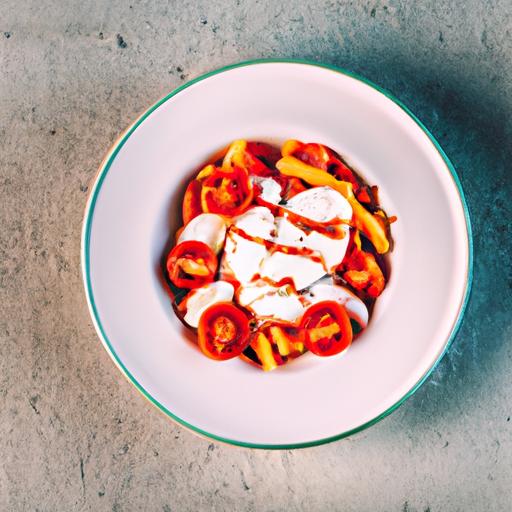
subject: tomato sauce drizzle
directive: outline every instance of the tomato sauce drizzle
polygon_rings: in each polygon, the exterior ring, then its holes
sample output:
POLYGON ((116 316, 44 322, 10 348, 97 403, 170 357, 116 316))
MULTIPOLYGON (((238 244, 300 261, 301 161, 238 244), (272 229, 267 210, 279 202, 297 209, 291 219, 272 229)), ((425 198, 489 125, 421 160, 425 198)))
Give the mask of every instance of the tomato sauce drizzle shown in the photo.
POLYGON ((342 226, 354 227, 352 221, 336 218, 337 217, 325 222, 319 222, 300 215, 287 209, 283 206, 270 203, 261 198, 261 196, 257 196, 255 200, 259 205, 267 207, 275 217, 284 217, 297 227, 307 234, 314 231, 332 239, 343 239, 346 235, 346 230, 342 229, 342 226))
POLYGON ((285 254, 303 256, 315 262, 320 263, 325 266, 322 256, 316 251, 306 247, 297 247, 284 245, 255 236, 250 235, 235 225, 231 225, 230 231, 245 239, 262 245, 272 254, 276 252, 281 252, 285 254))

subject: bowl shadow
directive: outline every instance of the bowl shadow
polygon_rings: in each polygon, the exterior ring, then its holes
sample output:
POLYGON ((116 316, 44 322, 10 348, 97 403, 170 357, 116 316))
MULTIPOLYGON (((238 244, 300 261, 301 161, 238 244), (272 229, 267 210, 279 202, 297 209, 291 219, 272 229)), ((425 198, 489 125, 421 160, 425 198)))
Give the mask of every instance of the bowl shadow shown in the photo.
MULTIPOLYGON (((423 80, 425 69, 415 74, 415 62, 403 61, 393 66, 409 70, 410 82, 405 85, 403 76, 399 85, 405 92, 396 95, 424 122, 446 152, 458 173, 469 209, 472 227, 474 248, 473 282, 471 295, 462 324, 447 353, 425 383, 407 402, 407 406, 401 409, 400 420, 406 427, 428 431, 434 428, 445 428, 447 421, 459 422, 461 412, 478 407, 494 398, 496 388, 508 375, 506 352, 512 326, 512 318, 509 313, 512 306, 512 268, 509 263, 512 254, 509 221, 512 217, 512 180, 509 175, 512 147, 508 141, 511 130, 506 96, 484 82, 474 69, 475 76, 461 77, 454 68, 437 69, 431 73, 438 79, 423 80), (471 90, 461 90, 458 84, 473 80, 482 85, 482 92, 476 102, 471 90)), ((361 69, 361 73, 380 84, 393 81, 391 74, 383 77, 381 67, 371 72, 361 69)), ((343 67, 343 63, 330 59, 333 64, 343 67)))

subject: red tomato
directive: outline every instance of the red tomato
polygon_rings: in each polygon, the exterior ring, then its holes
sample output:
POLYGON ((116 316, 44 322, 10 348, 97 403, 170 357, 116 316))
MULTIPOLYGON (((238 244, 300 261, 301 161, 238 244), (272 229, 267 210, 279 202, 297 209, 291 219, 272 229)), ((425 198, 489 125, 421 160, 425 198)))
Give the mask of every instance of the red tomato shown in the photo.
POLYGON ((201 316, 198 328, 198 343, 201 350, 205 355, 212 359, 219 360, 226 360, 239 356, 248 345, 250 340, 249 321, 245 313, 230 302, 223 302, 214 304, 205 310, 201 316))
POLYGON ((340 266, 343 278, 356 290, 365 291, 370 297, 375 298, 381 294, 385 287, 386 281, 382 271, 377 262, 373 254, 359 249, 354 245, 351 251, 349 252, 340 266))
POLYGON ((285 183, 282 179, 282 186, 284 183, 284 187, 285 192, 284 197, 285 200, 289 200, 296 195, 308 189, 302 182, 299 178, 291 177, 287 177, 283 176, 283 178, 287 178, 285 183))
POLYGON ((183 199, 182 208, 182 213, 183 221, 184 225, 188 224, 191 220, 197 216, 202 213, 201 200, 201 184, 199 181, 194 179, 188 185, 183 199))
POLYGON ((232 216, 243 213, 251 203, 253 196, 253 188, 246 170, 236 167, 228 171, 217 169, 202 182, 201 199, 202 210, 206 212, 232 216))
POLYGON ((348 348, 351 343, 353 334, 349 316, 343 307, 338 303, 334 301, 323 301, 310 306, 305 312, 301 321, 301 327, 306 331, 304 343, 310 351, 319 356, 329 356, 337 354, 348 348))
POLYGON ((248 142, 247 144, 245 157, 246 163, 246 168, 249 173, 264 177, 275 176, 279 174, 274 168, 275 164, 280 159, 280 153, 278 149, 268 144, 259 142, 248 142))
POLYGON ((179 288, 196 288, 213 281, 217 269, 218 263, 216 255, 209 246, 202 242, 196 241, 184 241, 173 248, 170 252, 167 259, 167 269, 170 280, 179 288))

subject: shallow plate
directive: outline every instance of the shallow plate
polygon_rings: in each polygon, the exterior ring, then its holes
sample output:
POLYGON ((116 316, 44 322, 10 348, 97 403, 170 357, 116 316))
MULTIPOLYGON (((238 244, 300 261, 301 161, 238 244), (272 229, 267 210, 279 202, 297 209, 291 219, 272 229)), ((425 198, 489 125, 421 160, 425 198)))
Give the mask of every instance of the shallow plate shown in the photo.
POLYGON ((302 62, 258 61, 231 66, 199 78, 174 91, 143 114, 116 143, 102 164, 89 198, 84 222, 82 254, 83 274, 91 314, 101 340, 118 367, 141 392, 170 417, 201 434, 239 445, 270 448, 287 448, 314 445, 340 438, 370 425, 392 411, 420 385, 444 353, 459 324, 468 297, 471 275, 471 240, 468 213, 455 171, 433 137, 403 105, 379 88, 342 70, 302 62), (379 185, 382 204, 388 213, 399 217, 392 229, 396 244, 391 257, 392 274, 388 286, 378 302, 369 326, 343 357, 321 359, 308 354, 268 375, 238 360, 218 363, 201 356, 173 312, 163 284, 159 261, 180 221, 178 212, 185 184, 196 168, 210 155, 236 138, 280 141, 290 138, 324 143, 344 155, 370 183, 379 185))

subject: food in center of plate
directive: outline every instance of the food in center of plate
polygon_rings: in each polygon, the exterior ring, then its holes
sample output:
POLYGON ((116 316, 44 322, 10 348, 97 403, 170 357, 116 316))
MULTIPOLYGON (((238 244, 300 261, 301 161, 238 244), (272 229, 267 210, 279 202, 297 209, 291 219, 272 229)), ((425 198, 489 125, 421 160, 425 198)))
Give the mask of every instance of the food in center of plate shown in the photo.
POLYGON ((383 257, 392 247, 390 227, 395 218, 389 218, 380 206, 377 187, 371 187, 335 152, 324 145, 289 140, 279 149, 265 143, 236 140, 214 161, 208 162, 188 184, 182 203, 183 226, 176 233, 176 243, 167 256, 166 267, 175 312, 187 326, 198 333, 198 346, 206 356, 219 361, 238 357, 267 371, 283 365, 309 351, 318 356, 331 356, 345 351, 369 323, 374 303, 385 288, 389 272, 383 257))

